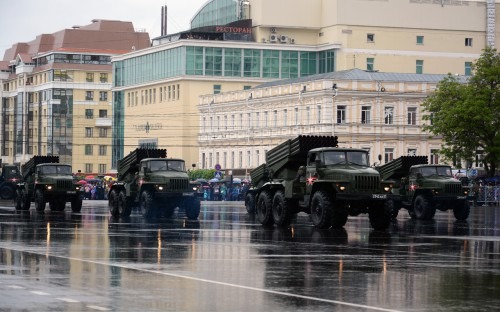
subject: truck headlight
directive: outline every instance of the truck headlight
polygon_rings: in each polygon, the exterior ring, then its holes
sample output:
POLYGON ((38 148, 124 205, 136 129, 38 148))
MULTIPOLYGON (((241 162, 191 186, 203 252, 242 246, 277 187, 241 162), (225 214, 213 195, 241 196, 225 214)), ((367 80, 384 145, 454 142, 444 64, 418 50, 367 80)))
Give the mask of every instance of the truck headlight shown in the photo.
POLYGON ((165 188, 161 185, 159 185, 158 188, 159 191, 163 191, 164 189, 165 188))
POLYGON ((46 190, 50 190, 49 191, 53 189, 53 186, 51 185, 47 185, 45 186, 46 190))

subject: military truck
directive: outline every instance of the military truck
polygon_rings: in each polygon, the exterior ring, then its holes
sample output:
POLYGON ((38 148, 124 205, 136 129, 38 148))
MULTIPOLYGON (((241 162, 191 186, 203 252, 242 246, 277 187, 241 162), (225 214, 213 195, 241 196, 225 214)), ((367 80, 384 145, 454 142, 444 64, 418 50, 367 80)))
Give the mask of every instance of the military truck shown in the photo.
POLYGON ((2 164, 0 179, 0 198, 6 200, 12 200, 15 196, 15 192, 18 182, 22 181, 22 177, 18 166, 14 165, 2 164))
POLYGON ((457 220, 467 220, 470 210, 469 199, 471 199, 468 188, 463 187, 461 182, 452 176, 452 168, 447 165, 440 165, 428 164, 428 156, 402 156, 377 168, 380 173, 383 180, 393 184, 392 193, 395 195, 390 197, 389 203, 393 208, 392 218, 396 218, 400 209, 405 207, 412 218, 422 220, 429 220, 434 217, 436 210, 446 211, 453 208, 454 215, 457 220))
POLYGON ((167 158, 166 149, 148 149, 138 148, 117 162, 117 182, 113 183, 108 194, 109 207, 111 215, 116 217, 120 216, 125 217, 129 216, 133 208, 138 206, 145 219, 162 215, 171 217, 176 207, 184 208, 187 218, 193 220, 198 218, 200 211, 200 198, 203 194, 196 192, 194 185, 190 184, 183 159, 167 158))
POLYGON ((368 152, 362 149, 346 148, 339 148, 337 136, 313 136, 301 135, 293 139, 289 139, 266 153, 266 162, 250 172, 253 186, 245 196, 245 204, 249 213, 256 212, 258 220, 264 225, 288 226, 297 212, 304 212, 311 215, 312 223, 318 228, 342 228, 348 220, 348 215, 356 216, 362 213, 368 213, 371 226, 378 230, 386 229, 390 225, 391 215, 391 208, 386 206, 387 196, 390 192, 389 185, 382 185, 379 172, 369 166, 368 152))
POLYGON ((45 211, 47 201, 52 211, 63 211, 67 202, 71 202, 71 208, 73 212, 80 212, 82 207, 82 198, 83 194, 80 185, 76 184, 72 174, 72 166, 65 164, 59 164, 59 156, 34 156, 21 167, 23 182, 17 184, 15 206, 17 210, 29 210, 31 202, 34 202, 36 210, 40 212, 45 211))

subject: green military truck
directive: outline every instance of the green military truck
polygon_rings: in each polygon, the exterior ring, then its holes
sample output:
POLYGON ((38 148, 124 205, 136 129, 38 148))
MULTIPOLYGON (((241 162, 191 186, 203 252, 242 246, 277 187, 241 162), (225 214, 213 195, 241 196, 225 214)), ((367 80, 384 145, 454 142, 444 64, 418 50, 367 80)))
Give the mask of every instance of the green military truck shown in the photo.
POLYGON ((75 183, 72 172, 72 166, 65 164, 59 164, 59 156, 34 156, 21 167, 23 182, 17 184, 15 206, 17 210, 29 210, 31 202, 34 202, 36 210, 40 212, 45 211, 47 201, 52 211, 64 211, 67 202, 71 202, 71 208, 73 212, 80 212, 82 207, 82 199, 83 193, 80 186, 75 183))
POLYGON ((258 220, 264 225, 288 226, 294 215, 300 212, 304 212, 311 215, 312 223, 318 228, 342 228, 347 221, 348 215, 356 216, 362 213, 368 213, 371 226, 379 231, 385 229, 390 225, 391 215, 391 209, 386 204, 386 198, 390 192, 389 185, 383 186, 378 171, 369 167, 368 151, 362 149, 344 148, 337 147, 338 141, 337 136, 307 136, 301 135, 294 139, 287 140, 266 153, 266 163, 252 170, 251 174, 253 186, 245 195, 245 202, 248 212, 252 213, 256 211, 258 220))
POLYGON ((470 196, 468 188, 463 187, 461 182, 452 176, 452 168, 447 165, 429 165, 427 156, 402 156, 377 168, 380 173, 383 180, 393 184, 392 191, 393 195, 389 201, 393 211, 392 217, 396 218, 400 209, 405 207, 412 218, 422 220, 429 220, 434 217, 436 210, 446 211, 453 208, 454 215, 457 220, 467 220, 470 210, 469 202, 470 196))
POLYGON ((198 218, 200 211, 200 198, 202 194, 195 191, 196 187, 189 182, 189 178, 185 166, 185 162, 181 159, 167 158, 166 149, 146 149, 138 148, 117 162, 117 182, 113 183, 108 194, 109 207, 111 215, 116 217, 120 216, 125 217, 129 216, 133 208, 138 206, 143 216, 149 218, 163 215, 167 217, 171 217, 176 207, 184 208, 188 219, 194 220, 198 218))
POLYGON ((6 200, 12 200, 15 196, 15 191, 19 182, 23 180, 18 166, 16 165, 2 164, 0 179, 0 198, 6 200))

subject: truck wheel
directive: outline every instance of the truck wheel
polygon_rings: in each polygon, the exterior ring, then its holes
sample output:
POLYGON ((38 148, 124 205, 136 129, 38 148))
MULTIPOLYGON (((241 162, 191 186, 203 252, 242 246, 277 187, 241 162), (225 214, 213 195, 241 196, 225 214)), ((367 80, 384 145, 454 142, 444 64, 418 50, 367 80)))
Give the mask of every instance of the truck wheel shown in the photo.
POLYGON ((468 218, 470 211, 470 206, 468 202, 467 201, 463 201, 463 203, 459 203, 458 205, 454 207, 453 212, 456 219, 460 221, 464 221, 468 218))
POLYGON ((15 210, 22 210, 22 194, 21 189, 17 189, 15 193, 16 194, 15 199, 15 210))
POLYGON ((315 226, 320 229, 326 229, 330 227, 333 216, 332 211, 332 207, 331 202, 327 194, 322 191, 317 191, 313 196, 312 200, 311 211, 311 215, 312 221, 315 226))
POLYGON ((255 195, 250 193, 247 193, 245 197, 245 205, 246 209, 249 214, 255 214, 255 195))
POLYGON ((418 195, 415 199, 413 213, 414 211, 416 219, 423 220, 430 220, 434 217, 436 210, 436 208, 430 203, 428 198, 423 195, 418 195))
POLYGON ((21 195, 22 205, 21 209, 26 211, 30 209, 31 201, 29 196, 26 192, 25 190, 21 190, 21 195))
POLYGON ((274 224, 274 221, 272 213, 272 201, 270 193, 268 191, 265 191, 261 192, 258 198, 257 207, 256 214, 257 212, 257 218, 261 224, 266 226, 270 226, 274 224))
POLYGON ((75 197, 77 198, 72 199, 71 204, 71 209, 73 213, 77 213, 81 212, 82 204, 82 199, 79 197, 75 197))
POLYGON ((42 190, 38 189, 37 189, 35 193, 35 209, 39 212, 43 212, 45 209, 46 203, 44 194, 42 190))
POLYGON ((154 200, 153 196, 150 191, 147 191, 147 190, 142 192, 140 199, 140 210, 144 218, 152 218, 154 215, 154 200))
POLYGON ((127 200, 126 192, 123 190, 118 194, 118 198, 117 200, 118 204, 118 208, 119 214, 121 217, 129 217, 131 213, 131 208, 127 200))
POLYGON ((382 203, 378 203, 374 205, 369 207, 368 212, 369 210, 369 218, 371 226, 376 230, 384 230, 388 228, 390 224, 393 211, 393 202, 389 200, 382 203))
POLYGON ((114 217, 120 216, 119 215, 118 202, 118 195, 115 189, 114 189, 109 193, 108 204, 109 210, 111 215, 114 217))
POLYGON ((186 215, 189 220, 197 220, 200 212, 200 200, 197 198, 190 198, 184 201, 186 202, 185 206, 185 211, 186 215))
POLYGON ((2 185, 0 188, 0 195, 1 199, 8 200, 13 199, 15 194, 15 191, 12 185, 2 185))
POLYGON ((283 191, 277 191, 274 196, 272 204, 272 214, 274 221, 278 226, 285 227, 290 225, 293 215, 292 207, 290 207, 289 202, 285 197, 283 191))

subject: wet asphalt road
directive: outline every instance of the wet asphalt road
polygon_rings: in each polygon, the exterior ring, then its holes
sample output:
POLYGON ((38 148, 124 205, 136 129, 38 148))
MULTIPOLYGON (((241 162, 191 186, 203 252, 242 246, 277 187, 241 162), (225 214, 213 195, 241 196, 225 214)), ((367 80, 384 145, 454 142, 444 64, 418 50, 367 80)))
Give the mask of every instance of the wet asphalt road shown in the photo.
POLYGON ((410 219, 405 211, 400 212, 398 219, 387 232, 377 232, 370 229, 367 216, 350 217, 344 230, 315 230, 306 214, 300 214, 290 229, 264 228, 246 212, 242 202, 203 202, 199 222, 188 222, 182 211, 176 212, 172 220, 162 219, 146 222, 135 210, 130 218, 115 220, 109 217, 106 201, 85 201, 81 214, 72 214, 69 208, 63 213, 37 213, 33 208, 27 213, 16 213, 10 201, 0 203, 0 311, 500 311, 500 207, 475 207, 467 223, 456 223, 452 212, 437 212, 434 221, 418 222, 410 219))

